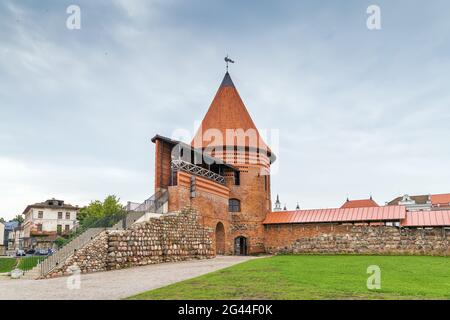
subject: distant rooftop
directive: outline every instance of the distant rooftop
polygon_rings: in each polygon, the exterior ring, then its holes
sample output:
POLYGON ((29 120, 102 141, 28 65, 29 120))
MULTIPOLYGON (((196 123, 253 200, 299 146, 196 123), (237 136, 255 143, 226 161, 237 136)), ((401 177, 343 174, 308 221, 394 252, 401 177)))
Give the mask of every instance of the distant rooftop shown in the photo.
POLYGON ((69 210, 79 210, 78 206, 74 206, 70 204, 65 204, 64 200, 60 200, 54 198, 47 200, 44 202, 32 204, 33 205, 28 205, 22 214, 24 214, 30 210, 32 208, 40 209, 49 208, 57 208, 69 210))
POLYGON ((340 207, 343 208, 355 208, 374 207, 379 207, 379 205, 371 198, 367 199, 357 200, 351 200, 347 199, 347 201, 340 207))
POLYGON ((398 205, 400 201, 404 200, 405 198, 409 198, 415 202, 415 204, 422 205, 428 204, 430 203, 435 206, 440 205, 450 205, 450 193, 445 193, 447 194, 439 194, 417 195, 411 195, 413 196, 405 195, 401 196, 394 199, 389 202, 388 201, 388 205, 398 205))

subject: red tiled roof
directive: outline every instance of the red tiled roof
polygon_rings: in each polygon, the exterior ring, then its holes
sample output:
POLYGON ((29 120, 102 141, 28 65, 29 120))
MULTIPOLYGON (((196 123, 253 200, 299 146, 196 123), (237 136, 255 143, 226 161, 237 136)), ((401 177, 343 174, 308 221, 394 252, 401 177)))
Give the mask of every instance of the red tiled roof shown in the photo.
POLYGON ((379 207, 379 205, 372 199, 365 199, 361 200, 349 200, 344 203, 341 207, 342 208, 354 208, 373 207, 379 207))
POLYGON ((441 194, 431 195, 431 201, 433 205, 443 204, 448 205, 450 204, 450 193, 446 194, 441 194))
POLYGON ((219 147, 227 145, 227 129, 241 129, 246 132, 255 134, 252 138, 244 137, 237 138, 236 136, 229 138, 234 141, 229 141, 230 146, 239 146, 263 150, 271 153, 270 149, 262 139, 254 123, 237 90, 234 85, 228 72, 227 72, 198 130, 191 143, 194 148, 219 147), (216 137, 215 132, 221 133, 222 137, 216 137), (204 133, 209 129, 214 130, 207 134, 204 133))
POLYGON ((428 211, 406 212, 406 219, 401 222, 401 226, 408 227, 425 227, 430 226, 428 227, 437 226, 450 226, 450 210, 444 210, 440 211, 428 211))
POLYGON ((269 213, 263 223, 268 224, 306 223, 346 222, 379 221, 392 221, 405 219, 406 215, 406 206, 385 206, 383 207, 348 208, 321 209, 274 212, 269 213))

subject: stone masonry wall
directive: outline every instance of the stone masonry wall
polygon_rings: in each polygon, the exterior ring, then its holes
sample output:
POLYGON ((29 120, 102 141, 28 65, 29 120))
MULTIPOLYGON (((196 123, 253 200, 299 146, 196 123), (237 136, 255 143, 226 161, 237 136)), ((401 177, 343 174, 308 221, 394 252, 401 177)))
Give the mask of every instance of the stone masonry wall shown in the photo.
POLYGON ((113 230, 103 232, 58 267, 45 277, 49 278, 73 274, 74 266, 78 267, 81 273, 89 273, 158 263, 198 259, 214 258, 213 242, 211 236, 211 231, 199 225, 197 212, 190 210, 186 210, 180 213, 165 214, 159 218, 152 218, 148 221, 133 225, 130 229, 118 231, 113 230))
POLYGON ((450 230, 441 228, 427 229, 399 229, 395 227, 375 226, 327 225, 286 225, 266 226, 266 252, 274 254, 284 253, 293 254, 308 254, 312 253, 323 254, 394 254, 417 255, 439 255, 446 256, 450 255, 450 230))
POLYGON ((160 218, 153 218, 147 222, 137 224, 133 226, 128 230, 118 231, 110 233, 108 245, 108 270, 118 269, 135 266, 139 266, 157 263, 210 258, 214 257, 214 251, 212 245, 212 240, 209 232, 202 227, 198 222, 196 212, 188 210, 184 212, 176 214, 167 214, 160 218))
POLYGON ((103 271, 107 271, 108 244, 109 231, 105 231, 101 233, 85 246, 79 250, 65 261, 64 264, 54 269, 46 276, 47 278, 70 275, 73 274, 74 266, 78 267, 81 273, 89 273, 103 271))

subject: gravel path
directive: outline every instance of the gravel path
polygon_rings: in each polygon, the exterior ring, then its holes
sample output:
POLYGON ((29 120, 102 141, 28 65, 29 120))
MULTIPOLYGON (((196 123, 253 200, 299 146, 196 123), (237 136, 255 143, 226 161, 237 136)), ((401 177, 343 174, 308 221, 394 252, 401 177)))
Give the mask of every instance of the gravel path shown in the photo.
POLYGON ((220 256, 213 259, 158 264, 113 271, 81 275, 80 289, 69 289, 67 284, 70 279, 68 277, 43 280, 0 280, 0 300, 27 300, 31 299, 42 300, 50 299, 63 300, 69 300, 84 299, 88 300, 111 299, 122 299, 142 292, 161 287, 218 270, 242 262, 252 259, 252 257, 234 256, 220 256))

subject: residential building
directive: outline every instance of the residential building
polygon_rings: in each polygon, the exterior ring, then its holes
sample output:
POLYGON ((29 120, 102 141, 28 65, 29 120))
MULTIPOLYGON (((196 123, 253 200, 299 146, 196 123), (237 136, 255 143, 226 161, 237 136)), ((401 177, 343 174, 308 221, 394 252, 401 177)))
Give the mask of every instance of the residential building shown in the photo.
POLYGON ((15 221, 10 221, 5 223, 4 241, 7 253, 9 251, 13 251, 15 250, 19 248, 20 236, 20 232, 16 231, 16 230, 18 230, 20 226, 19 222, 14 220, 15 221), (17 239, 17 247, 16 249, 16 237, 17 239), (17 238, 16 236, 16 232, 17 232, 17 238))
POLYGON ((0 256, 3 255, 5 255, 6 251, 5 241, 4 239, 5 231, 5 227, 4 223, 0 222, 0 256))
POLYGON ((17 223, 17 227, 14 228, 12 232, 9 233, 8 244, 8 252, 14 252, 20 249, 25 249, 24 244, 24 230, 22 225, 18 224, 17 223))
POLYGON ((78 206, 74 206, 67 204, 62 200, 53 199, 27 206, 23 213, 25 220, 23 224, 23 232, 24 248, 51 248, 55 239, 59 236, 68 234, 71 230, 77 226, 77 215, 79 210, 78 206))
POLYGON ((409 212, 420 211, 443 210, 450 210, 450 193, 446 194, 438 194, 418 195, 410 196, 407 194, 396 198, 387 203, 387 205, 404 205, 409 212))

